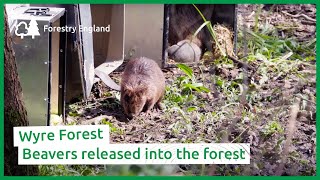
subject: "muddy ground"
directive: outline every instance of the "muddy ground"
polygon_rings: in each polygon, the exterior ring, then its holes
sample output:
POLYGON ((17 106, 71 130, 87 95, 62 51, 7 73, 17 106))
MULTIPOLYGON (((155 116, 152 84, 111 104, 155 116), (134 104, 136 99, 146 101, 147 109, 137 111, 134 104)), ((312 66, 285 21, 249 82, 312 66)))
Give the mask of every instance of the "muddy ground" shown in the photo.
MULTIPOLYGON (((166 107, 163 111, 154 110, 149 114, 144 114, 129 121, 124 116, 119 101, 120 93, 108 88, 101 82, 94 85, 90 99, 87 104, 81 101, 68 105, 68 121, 72 124, 109 124, 112 130, 110 143, 178 143, 203 142, 207 143, 218 142, 238 142, 251 144, 251 165, 228 165, 206 166, 205 174, 218 175, 315 175, 316 162, 315 158, 316 146, 316 77, 315 52, 307 55, 301 50, 297 53, 301 58, 297 61, 286 52, 282 52, 283 56, 288 55, 287 60, 274 62, 274 66, 255 56, 248 63, 253 69, 246 70, 229 60, 221 60, 221 62, 208 63, 193 67, 194 74, 197 82, 203 83, 210 91, 209 93, 192 91, 192 95, 186 96, 179 89, 179 78, 187 76, 177 68, 162 69, 166 76, 167 91, 164 103, 166 107), (292 132, 293 136, 288 146, 285 145, 288 135, 292 132), (298 112, 291 109, 300 100, 298 112), (241 96, 247 87, 246 96, 241 96), (314 60, 305 59, 313 56, 314 60), (246 77, 249 85, 246 86, 246 77)), ((298 44, 315 40, 315 5, 288 5, 264 6, 259 14, 257 5, 239 5, 238 18, 238 27, 240 31, 246 22, 248 29, 265 28, 266 24, 275 29, 280 40, 295 37, 298 44)), ((184 175, 186 171, 194 175, 198 175, 200 170, 195 166, 179 166, 174 174, 184 175)), ((250 48, 243 49, 243 37, 239 33, 239 42, 237 55, 241 61, 245 61, 245 49, 250 55, 250 48)), ((116 82, 120 82, 122 66, 110 75, 116 82)))

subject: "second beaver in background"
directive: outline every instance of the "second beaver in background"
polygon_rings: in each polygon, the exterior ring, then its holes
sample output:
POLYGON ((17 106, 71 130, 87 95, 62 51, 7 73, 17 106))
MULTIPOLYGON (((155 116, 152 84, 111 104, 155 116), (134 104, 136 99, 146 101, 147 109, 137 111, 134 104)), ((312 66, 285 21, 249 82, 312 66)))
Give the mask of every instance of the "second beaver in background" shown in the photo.
MULTIPOLYGON (((201 58, 202 54, 206 51, 212 51, 212 42, 210 41, 211 35, 209 30, 205 26, 194 38, 193 35, 204 22, 201 16, 195 7, 191 4, 172 4, 169 8, 170 19, 169 22, 169 35, 168 39, 169 47, 167 47, 168 57, 176 62, 189 63, 198 62, 201 58)), ((204 4, 197 4, 196 6, 207 20, 211 20, 213 16, 213 11, 216 5, 204 4)))
POLYGON ((164 95, 165 91, 165 78, 163 73, 158 64, 154 60, 144 57, 140 57, 129 60, 126 66, 122 75, 121 82, 121 94, 120 101, 125 113, 129 119, 131 119, 142 112, 147 112, 152 109, 155 105, 161 109, 161 101, 164 95))

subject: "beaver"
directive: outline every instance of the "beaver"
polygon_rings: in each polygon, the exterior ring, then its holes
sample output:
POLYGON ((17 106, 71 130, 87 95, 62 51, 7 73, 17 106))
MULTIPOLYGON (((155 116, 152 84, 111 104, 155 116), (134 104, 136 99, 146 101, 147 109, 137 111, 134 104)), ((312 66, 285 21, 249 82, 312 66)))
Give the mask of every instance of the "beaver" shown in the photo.
MULTIPOLYGON (((169 47, 167 48, 168 56, 169 58, 174 60, 177 62, 187 63, 198 62, 200 59, 204 51, 212 49, 212 43, 208 40, 210 37, 210 33, 205 26, 194 38, 193 35, 196 31, 204 22, 198 11, 197 11, 193 5, 189 4, 181 4, 179 5, 170 5, 169 10, 170 15, 169 28, 169 35, 168 39, 169 47)), ((207 20, 211 19, 213 15, 212 9, 214 8, 214 5, 196 5, 203 14, 207 20)))
MULTIPOLYGON (((196 31, 204 22, 204 21, 199 13, 196 9, 192 4, 178 4, 174 5, 170 5, 169 8, 170 19, 169 22, 169 35, 168 39, 169 47, 180 42, 187 39, 196 32, 196 31)), ((201 44, 196 43, 203 53, 205 49, 209 50, 213 47, 209 40, 211 36, 210 32, 207 27, 203 27, 203 29, 198 33, 196 37, 201 43, 201 44)), ((197 4, 196 6, 207 20, 211 20, 213 16, 213 10, 216 5, 212 4, 197 4)))
POLYGON ((147 112, 156 106, 159 110, 163 108, 161 102, 165 93, 165 78, 163 73, 161 69, 157 63, 153 60, 146 57, 140 57, 136 58, 129 60, 125 68, 121 78, 120 87, 121 94, 120 99, 121 104, 124 110, 125 115, 130 119, 138 115, 142 112, 147 112))

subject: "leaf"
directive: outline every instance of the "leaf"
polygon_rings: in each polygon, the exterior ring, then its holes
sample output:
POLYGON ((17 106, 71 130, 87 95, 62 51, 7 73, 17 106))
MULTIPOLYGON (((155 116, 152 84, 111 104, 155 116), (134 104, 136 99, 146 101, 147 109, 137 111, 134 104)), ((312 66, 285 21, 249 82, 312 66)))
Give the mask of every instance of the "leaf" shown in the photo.
POLYGON ((316 38, 313 39, 305 45, 307 46, 305 47, 308 47, 316 43, 316 38))
POLYGON ((224 81, 222 80, 217 79, 219 80, 216 81, 216 85, 222 88, 224 84, 224 81))
POLYGON ((71 111, 67 114, 72 117, 76 117, 80 115, 75 111, 71 111))
POLYGON ((193 4, 193 5, 196 9, 204 21, 207 21, 203 14, 201 12, 197 7, 197 6, 193 4))
POLYGON ((256 56, 257 59, 265 61, 268 61, 268 59, 263 55, 259 53, 257 53, 256 56))
POLYGON ((248 29, 247 32, 256 38, 257 38, 257 41, 258 39, 261 43, 265 43, 265 40, 255 33, 248 29))
POLYGON ((201 92, 201 90, 195 86, 191 84, 186 84, 182 87, 192 89, 198 91, 196 92, 201 92))
POLYGON ((202 85, 202 83, 195 83, 193 84, 186 84, 185 83, 184 88, 189 88, 197 91, 198 92, 206 92, 206 93, 210 92, 210 90, 202 85))
POLYGON ((193 5, 200 15, 205 23, 211 35, 215 42, 218 47, 219 50, 223 57, 224 56, 225 58, 226 54, 223 50, 222 52, 222 50, 216 37, 217 37, 215 32, 210 21, 208 21, 206 19, 199 9, 198 9, 196 5, 193 4, 193 5), (208 22, 207 24, 206 22, 208 22))
POLYGON ((192 83, 194 84, 190 84, 195 87, 200 87, 204 85, 201 83, 192 83))
POLYGON ((210 22, 211 21, 205 21, 197 30, 194 34, 193 36, 195 36, 193 37, 197 36, 197 34, 201 31, 203 27, 208 25, 210 22))
POLYGON ((260 86, 261 85, 268 81, 269 79, 269 77, 267 75, 263 74, 261 79, 259 81, 260 86))
POLYGON ((185 73, 189 78, 193 78, 193 72, 191 68, 184 64, 177 64, 177 67, 185 73))
POLYGON ((187 110, 189 112, 191 112, 197 109, 197 107, 195 106, 190 106, 192 107, 188 107, 187 110))
POLYGON ((208 93, 211 91, 207 88, 203 86, 202 86, 198 88, 200 89, 200 90, 205 92, 208 93))

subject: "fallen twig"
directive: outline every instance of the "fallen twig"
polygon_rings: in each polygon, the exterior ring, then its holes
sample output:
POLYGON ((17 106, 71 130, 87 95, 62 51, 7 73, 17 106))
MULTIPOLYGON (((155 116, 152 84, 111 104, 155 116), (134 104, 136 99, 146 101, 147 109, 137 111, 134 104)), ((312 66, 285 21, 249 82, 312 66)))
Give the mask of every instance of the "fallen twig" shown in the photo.
POLYGON ((306 20, 302 20, 301 22, 302 24, 311 25, 316 25, 316 22, 306 20))
POLYGON ((285 11, 281 11, 282 13, 291 17, 296 18, 302 17, 310 21, 315 22, 316 22, 316 19, 314 19, 304 14, 299 14, 293 15, 285 11))
POLYGON ((251 126, 248 126, 244 129, 246 130, 244 130, 235 138, 230 142, 232 143, 236 140, 240 138, 244 132, 246 132, 249 128, 251 126))
POLYGON ((291 115, 288 124, 287 129, 288 127, 288 132, 282 155, 281 163, 280 164, 277 171, 276 170, 276 175, 280 176, 283 174, 284 166, 286 162, 291 144, 293 136, 293 134, 295 130, 295 125, 297 117, 299 111, 300 101, 302 100, 298 99, 298 102, 292 106, 291 111, 291 115))
POLYGON ((240 65, 240 67, 247 67, 248 71, 249 70, 253 69, 253 67, 244 62, 240 61, 233 57, 229 55, 227 57, 234 62, 240 65))
POLYGON ((106 115, 100 115, 102 116, 98 116, 91 119, 85 120, 84 120, 79 124, 84 125, 89 125, 95 123, 93 124, 98 124, 104 119, 108 119, 111 117, 106 115))
POLYGON ((305 98, 300 94, 295 94, 294 96, 302 99, 303 100, 313 104, 314 105, 316 105, 316 103, 305 98))

